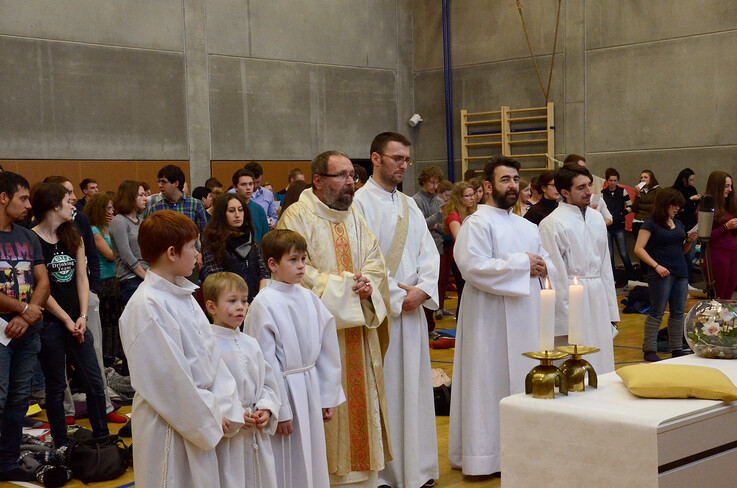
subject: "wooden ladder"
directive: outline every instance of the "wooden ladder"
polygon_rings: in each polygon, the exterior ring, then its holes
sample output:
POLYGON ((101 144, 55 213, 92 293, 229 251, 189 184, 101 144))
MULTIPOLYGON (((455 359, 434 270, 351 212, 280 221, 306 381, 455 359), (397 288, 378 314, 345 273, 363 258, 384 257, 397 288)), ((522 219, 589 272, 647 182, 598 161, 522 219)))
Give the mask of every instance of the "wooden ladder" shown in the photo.
POLYGON ((540 172, 554 169, 554 111, 553 102, 543 107, 512 109, 503 105, 499 111, 475 112, 461 111, 461 134, 462 174, 465 174, 474 161, 484 161, 499 154, 520 160, 522 166, 521 171, 530 172, 540 172))

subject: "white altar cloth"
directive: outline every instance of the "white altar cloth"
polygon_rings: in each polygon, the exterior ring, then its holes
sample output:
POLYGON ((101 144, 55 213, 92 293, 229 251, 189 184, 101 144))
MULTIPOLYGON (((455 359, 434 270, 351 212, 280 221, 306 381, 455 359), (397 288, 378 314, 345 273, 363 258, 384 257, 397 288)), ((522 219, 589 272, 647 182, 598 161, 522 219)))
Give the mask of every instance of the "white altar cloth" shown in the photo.
MULTIPOLYGON (((570 392, 568 396, 557 394, 554 400, 533 399, 532 395, 517 394, 500 401, 502 464, 502 487, 636 487, 683 486, 679 483, 663 483, 663 474, 659 475, 659 467, 737 440, 737 427, 731 427, 737 417, 737 403, 696 399, 644 399, 631 394, 615 372, 599 376, 599 389, 588 388, 583 392, 570 392), (698 434, 702 428, 716 429, 715 438, 702 439, 698 434), (730 428, 721 428, 720 417, 730 428), (710 426, 703 419, 713 419, 710 426)), ((737 361, 705 359, 691 355, 668 360, 667 364, 690 364, 714 367, 722 371, 737 385, 737 361)), ((530 369, 536 365, 530 360, 530 369)), ((700 482, 699 487, 708 485, 700 482)))

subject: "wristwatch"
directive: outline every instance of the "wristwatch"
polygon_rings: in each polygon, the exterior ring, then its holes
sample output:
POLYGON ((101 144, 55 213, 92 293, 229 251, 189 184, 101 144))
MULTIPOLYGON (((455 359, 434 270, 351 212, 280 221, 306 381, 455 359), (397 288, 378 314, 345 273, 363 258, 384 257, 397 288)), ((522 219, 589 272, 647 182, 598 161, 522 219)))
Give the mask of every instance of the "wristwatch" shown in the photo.
POLYGON ((88 319, 88 315, 83 313, 81 313, 80 316, 80 318, 83 318, 87 320, 88 319))

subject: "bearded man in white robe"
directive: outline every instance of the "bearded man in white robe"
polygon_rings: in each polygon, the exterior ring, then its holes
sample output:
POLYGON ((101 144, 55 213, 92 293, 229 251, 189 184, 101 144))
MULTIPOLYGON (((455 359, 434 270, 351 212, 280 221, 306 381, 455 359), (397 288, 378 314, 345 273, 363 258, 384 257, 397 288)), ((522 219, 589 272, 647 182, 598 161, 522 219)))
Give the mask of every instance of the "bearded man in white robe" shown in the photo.
POLYGON ((396 189, 401 182, 410 161, 410 141, 400 133, 386 132, 376 136, 371 146, 371 159, 373 166, 373 175, 363 187, 356 192, 354 203, 364 217, 370 229, 377 237, 387 265, 392 321, 391 334, 384 367, 393 458, 379 474, 379 485, 394 488, 418 488, 425 485, 432 486, 439 475, 436 427, 426 318, 422 306, 435 311, 438 307, 438 295, 439 255, 423 215, 414 200, 396 189))
POLYGON ((569 325, 568 288, 575 277, 583 287, 584 293, 583 304, 582 345, 597 347, 601 351, 585 356, 598 374, 614 371, 613 338, 616 333, 615 325, 619 320, 619 312, 608 246, 606 224, 600 213, 589 206, 592 194, 591 188, 592 182, 591 174, 586 168, 576 164, 567 164, 556 172, 555 185, 565 200, 540 223, 539 230, 544 247, 549 254, 557 270, 554 286, 556 290, 555 319, 556 344, 565 345, 569 325))
POLYGON ((491 199, 463 222, 454 247, 454 257, 466 283, 460 307, 453 368, 453 381, 450 416, 449 453, 450 465, 462 469, 464 475, 489 475, 500 471, 501 465, 499 402, 504 397, 524 391, 525 376, 536 363, 522 356, 524 352, 537 351, 539 344, 539 316, 541 281, 554 273, 554 268, 541 242, 537 226, 512 212, 519 190, 519 162, 502 156, 491 158, 484 171, 484 186, 491 199))
POLYGON ((299 201, 290 206, 280 218, 277 227, 297 231, 308 241, 307 260, 302 286, 312 290, 335 317, 342 367, 342 385, 347 401, 335 409, 335 418, 325 425, 328 465, 331 486, 376 487, 378 482, 377 474, 391 457, 383 367, 383 359, 389 340, 389 298, 386 269, 378 242, 358 210, 352 205, 355 175, 353 165, 346 155, 338 151, 327 151, 317 156, 311 163, 313 187, 301 193, 299 201))

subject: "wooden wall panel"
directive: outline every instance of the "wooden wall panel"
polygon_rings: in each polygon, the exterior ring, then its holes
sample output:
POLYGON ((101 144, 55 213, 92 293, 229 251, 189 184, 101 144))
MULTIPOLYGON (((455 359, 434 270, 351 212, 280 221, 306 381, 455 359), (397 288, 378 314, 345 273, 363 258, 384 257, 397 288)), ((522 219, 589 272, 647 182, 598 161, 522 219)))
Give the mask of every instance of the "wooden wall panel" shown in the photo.
MULTIPOLYGON (((156 182, 159 169, 168 164, 178 165, 184 171, 185 175, 189 175, 189 161, 158 161, 106 160, 102 161, 84 160, 0 160, 4 169, 23 175, 32 185, 41 181, 49 175, 61 175, 69 178, 76 187, 78 199, 82 196, 77 186, 81 180, 88 177, 97 180, 101 191, 115 191, 120 183, 128 178, 147 182, 151 187, 153 193, 158 193, 156 182)), ((291 169, 297 167, 302 168, 309 183, 311 174, 309 167, 310 161, 298 160, 282 160, 278 161, 258 161, 264 169, 263 181, 271 182, 276 192, 286 187, 288 174, 291 169)), ((230 186, 233 173, 244 166, 249 161, 211 161, 211 174, 224 184, 226 189, 230 186)), ((188 180, 190 190, 197 186, 204 184, 202 180, 194 185, 188 180)))
POLYGON ((67 177, 74 184, 79 199, 82 195, 77 186, 81 180, 88 177, 97 180, 101 191, 115 191, 120 183, 127 179, 132 179, 147 182, 151 187, 153 193, 159 193, 156 183, 158 170, 169 163, 179 166, 183 170, 185 175, 189 175, 189 161, 169 161, 151 160, 147 161, 113 160, 96 161, 90 160, 0 160, 4 170, 16 172, 24 176, 31 185, 41 181, 49 175, 59 175, 67 177))
MULTIPOLYGON (((310 161, 298 160, 280 160, 278 161, 258 161, 264 169, 263 182, 271 182, 274 188, 274 191, 278 191, 286 187, 288 180, 288 174, 291 169, 297 167, 301 168, 304 172, 306 181, 311 182, 311 173, 309 167, 310 161)), ((241 161, 211 161, 211 174, 215 177, 224 185, 225 190, 232 185, 232 176, 235 172, 243 167, 249 160, 241 161)))

